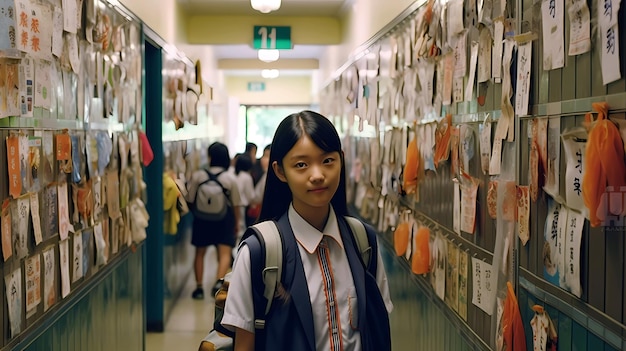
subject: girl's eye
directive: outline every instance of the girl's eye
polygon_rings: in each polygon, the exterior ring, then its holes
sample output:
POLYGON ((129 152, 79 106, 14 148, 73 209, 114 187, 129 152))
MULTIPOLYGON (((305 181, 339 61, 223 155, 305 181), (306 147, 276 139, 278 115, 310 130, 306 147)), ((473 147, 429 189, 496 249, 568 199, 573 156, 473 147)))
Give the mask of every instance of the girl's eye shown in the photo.
POLYGON ((299 162, 295 164, 295 167, 298 168, 302 168, 306 167, 306 164, 303 162, 299 162))
POLYGON ((328 164, 333 162, 336 160, 333 158, 329 158, 331 157, 327 158, 324 161, 325 164, 328 164))

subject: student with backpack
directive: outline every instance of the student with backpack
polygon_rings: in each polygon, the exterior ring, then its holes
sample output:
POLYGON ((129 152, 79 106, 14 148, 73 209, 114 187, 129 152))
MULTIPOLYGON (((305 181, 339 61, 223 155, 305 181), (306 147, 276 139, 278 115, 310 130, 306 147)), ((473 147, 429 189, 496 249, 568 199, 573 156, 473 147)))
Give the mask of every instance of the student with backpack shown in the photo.
POLYGON ((334 127, 326 117, 311 111, 303 111, 288 116, 280 123, 273 138, 263 201, 259 222, 273 221, 277 227, 281 244, 275 245, 281 248, 282 262, 273 300, 267 311, 263 296, 268 285, 264 284, 264 278, 273 267, 266 267, 265 254, 256 254, 258 247, 267 244, 252 227, 247 230, 234 263, 221 325, 235 331, 234 351, 287 350, 311 351, 322 350, 391 350, 388 314, 394 309, 389 293, 386 275, 373 228, 365 224, 371 257, 364 261, 365 252, 359 252, 358 247, 363 247, 353 229, 353 218, 347 217, 345 166, 340 139, 334 127))
POLYGON ((208 169, 201 169, 194 172, 188 183, 187 201, 193 215, 193 225, 191 242, 195 249, 194 270, 197 286, 191 297, 195 299, 204 299, 203 283, 204 265, 204 257, 208 247, 212 245, 216 245, 218 262, 217 273, 217 281, 213 287, 212 291, 214 295, 221 286, 221 280, 230 268, 232 259, 232 250, 235 245, 239 222, 240 211, 236 210, 241 204, 241 198, 235 175, 227 171, 230 164, 230 158, 227 146, 222 143, 216 142, 209 146, 208 151, 209 165, 208 169))

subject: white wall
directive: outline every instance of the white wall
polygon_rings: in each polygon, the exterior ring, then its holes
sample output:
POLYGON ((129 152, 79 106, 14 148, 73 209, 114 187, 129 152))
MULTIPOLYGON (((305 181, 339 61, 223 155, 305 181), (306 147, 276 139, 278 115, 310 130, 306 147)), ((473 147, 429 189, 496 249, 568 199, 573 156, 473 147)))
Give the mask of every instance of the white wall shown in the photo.
POLYGON ((286 76, 275 79, 263 79, 262 77, 248 76, 227 76, 225 79, 225 88, 228 95, 237 97, 241 104, 248 105, 309 105, 313 103, 313 99, 311 85, 311 78, 307 76, 286 76), (265 83, 265 91, 248 91, 248 82, 261 82, 265 83))
POLYGON ((351 58, 353 54, 357 54, 361 46, 415 2, 415 0, 354 0, 350 6, 345 9, 345 13, 342 20, 343 32, 342 44, 328 47, 323 59, 320 62, 320 76, 322 84, 334 76, 338 69, 351 58))

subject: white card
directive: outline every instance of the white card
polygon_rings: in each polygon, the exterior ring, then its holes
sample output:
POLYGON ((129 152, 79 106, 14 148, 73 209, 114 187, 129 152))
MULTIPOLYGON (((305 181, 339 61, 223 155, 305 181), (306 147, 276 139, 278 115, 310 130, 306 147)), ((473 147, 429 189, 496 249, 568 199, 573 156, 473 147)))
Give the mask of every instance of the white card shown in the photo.
POLYGON ((532 54, 532 41, 527 42, 519 45, 518 48, 517 75, 517 79, 515 103, 515 115, 522 116, 528 115, 529 101, 529 96, 532 54))
POLYGON ((543 70, 551 70, 563 67, 564 63, 564 0, 542 0, 542 22, 543 44, 543 70))
POLYGON ((70 280, 69 273, 70 269, 69 246, 69 240, 66 239, 59 242, 60 271, 61 273, 61 295, 63 299, 68 296, 70 292, 70 280))
POLYGON ((572 56, 581 54, 587 52, 591 49, 590 26, 590 13, 586 0, 568 0, 569 4, 568 11, 570 23, 570 38, 568 55, 572 56))
POLYGON ((473 93, 474 89, 476 74, 476 68, 478 57, 479 43, 474 40, 471 44, 470 67, 470 71, 465 91, 465 101, 471 101, 473 97, 473 93))

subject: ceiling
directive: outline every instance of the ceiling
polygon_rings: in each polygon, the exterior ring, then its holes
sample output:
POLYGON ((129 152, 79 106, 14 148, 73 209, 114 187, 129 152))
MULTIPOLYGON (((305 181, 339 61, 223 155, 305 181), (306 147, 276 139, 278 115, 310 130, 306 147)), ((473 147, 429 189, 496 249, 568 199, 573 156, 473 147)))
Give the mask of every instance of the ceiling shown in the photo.
MULTIPOLYGON (((266 14, 261 13, 251 8, 249 0, 176 0, 188 14, 216 16, 251 16, 266 17, 278 16, 282 17, 301 16, 316 16, 339 17, 353 0, 283 0, 279 10, 266 14)), ((250 45, 240 44, 224 45, 210 45, 216 60, 243 60, 248 59, 257 60, 257 51, 250 45)), ((325 46, 319 45, 299 45, 295 44, 291 50, 280 50, 280 59, 321 59, 325 46)), ((260 69, 256 67, 249 68, 240 67, 236 69, 223 69, 224 75, 260 75, 260 69)), ((312 75, 311 70, 301 69, 281 69, 281 76, 294 75, 312 75)))

